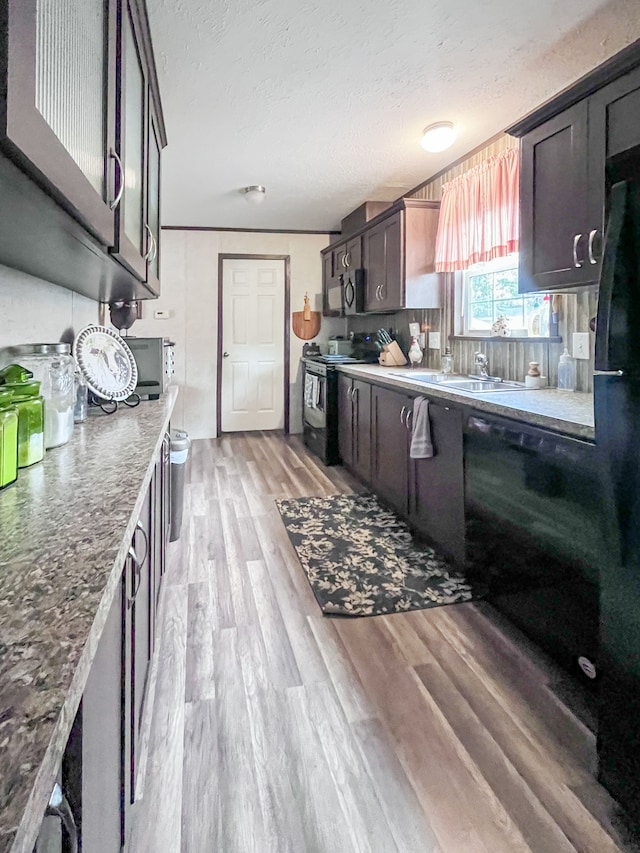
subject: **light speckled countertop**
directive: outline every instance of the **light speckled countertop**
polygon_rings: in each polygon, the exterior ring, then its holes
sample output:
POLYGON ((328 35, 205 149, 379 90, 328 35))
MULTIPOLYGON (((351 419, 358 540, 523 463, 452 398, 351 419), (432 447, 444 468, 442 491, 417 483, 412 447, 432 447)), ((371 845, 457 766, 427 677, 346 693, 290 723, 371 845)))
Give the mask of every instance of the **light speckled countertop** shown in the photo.
MULTIPOLYGON (((486 412, 521 421, 575 437, 593 441, 595 437, 594 422, 593 395, 588 393, 557 391, 553 389, 473 393, 456 390, 429 383, 421 382, 411 379, 411 368, 386 367, 375 365, 350 364, 337 367, 340 371, 351 376, 426 395, 430 397, 446 399, 486 412)), ((416 369, 415 373, 434 373, 426 369, 416 369)))
POLYGON ((135 409, 121 408, 111 417, 92 411, 86 423, 76 426, 70 443, 47 452, 43 462, 20 472, 18 481, 0 494, 0 853, 31 853, 117 584, 178 392, 173 387, 159 401, 144 401, 135 409))

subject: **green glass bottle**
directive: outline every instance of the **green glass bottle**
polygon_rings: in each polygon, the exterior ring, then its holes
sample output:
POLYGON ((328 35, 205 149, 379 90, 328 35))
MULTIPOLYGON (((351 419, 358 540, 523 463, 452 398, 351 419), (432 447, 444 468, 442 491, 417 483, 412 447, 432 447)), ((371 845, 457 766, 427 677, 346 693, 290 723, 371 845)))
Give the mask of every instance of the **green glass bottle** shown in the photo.
POLYGON ((40 382, 33 379, 21 382, 14 382, 0 387, 13 393, 12 403, 17 412, 18 418, 18 468, 28 467, 42 460, 44 456, 44 402, 40 393, 40 382))
POLYGON ((16 481, 18 466, 18 414, 12 403, 13 392, 0 388, 0 490, 16 481))

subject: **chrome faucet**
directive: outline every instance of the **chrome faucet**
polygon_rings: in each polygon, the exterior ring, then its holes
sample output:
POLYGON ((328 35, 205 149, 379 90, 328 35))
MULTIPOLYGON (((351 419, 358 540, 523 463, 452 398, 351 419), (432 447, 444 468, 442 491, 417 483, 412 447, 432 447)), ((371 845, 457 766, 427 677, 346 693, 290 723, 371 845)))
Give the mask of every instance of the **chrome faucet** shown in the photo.
POLYGON ((483 352, 476 352, 474 355, 474 364, 478 371, 474 378, 479 378, 486 381, 501 382, 503 378, 489 375, 488 370, 488 358, 483 352))

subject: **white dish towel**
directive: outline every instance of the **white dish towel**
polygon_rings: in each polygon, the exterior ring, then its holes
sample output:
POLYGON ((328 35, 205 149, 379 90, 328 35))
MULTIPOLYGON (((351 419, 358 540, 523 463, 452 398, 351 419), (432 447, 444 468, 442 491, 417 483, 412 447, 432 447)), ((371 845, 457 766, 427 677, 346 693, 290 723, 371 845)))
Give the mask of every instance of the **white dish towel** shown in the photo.
POLYGON ((410 457, 414 459, 430 458, 434 456, 434 450, 432 442, 430 421, 429 414, 429 401, 423 397, 417 397, 413 402, 412 434, 410 450, 410 457))
POLYGON ((309 373, 305 374, 304 397, 304 403, 307 408, 314 409, 318 407, 320 395, 320 379, 316 376, 309 373))

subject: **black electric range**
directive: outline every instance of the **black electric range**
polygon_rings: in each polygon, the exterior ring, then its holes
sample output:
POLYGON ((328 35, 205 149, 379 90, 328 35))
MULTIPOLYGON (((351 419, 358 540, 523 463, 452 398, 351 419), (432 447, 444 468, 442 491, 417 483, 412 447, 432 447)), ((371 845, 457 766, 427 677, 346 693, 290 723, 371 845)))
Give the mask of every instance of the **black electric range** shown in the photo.
POLYGON ((367 362, 350 356, 326 355, 306 355, 302 359, 304 369, 303 390, 303 438, 305 445, 327 465, 335 465, 341 462, 338 440, 338 374, 336 367, 342 364, 359 364, 367 362))

